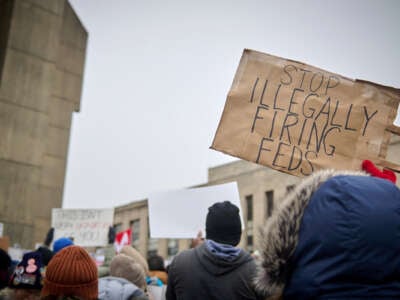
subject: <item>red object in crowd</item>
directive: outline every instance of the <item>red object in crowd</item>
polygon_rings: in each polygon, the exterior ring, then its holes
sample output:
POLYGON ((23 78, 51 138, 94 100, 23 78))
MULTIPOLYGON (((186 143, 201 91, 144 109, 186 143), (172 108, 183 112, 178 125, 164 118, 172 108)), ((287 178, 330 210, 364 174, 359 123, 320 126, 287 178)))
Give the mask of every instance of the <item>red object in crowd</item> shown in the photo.
POLYGON ((127 229, 127 230, 119 232, 116 235, 114 245, 117 253, 119 253, 123 246, 127 245, 131 245, 131 229, 127 229))
POLYGON ((374 164, 374 163, 369 160, 364 160, 362 163, 362 169, 373 176, 381 178, 386 179, 396 184, 396 176, 394 172, 386 169, 383 169, 383 171, 379 170, 374 164))

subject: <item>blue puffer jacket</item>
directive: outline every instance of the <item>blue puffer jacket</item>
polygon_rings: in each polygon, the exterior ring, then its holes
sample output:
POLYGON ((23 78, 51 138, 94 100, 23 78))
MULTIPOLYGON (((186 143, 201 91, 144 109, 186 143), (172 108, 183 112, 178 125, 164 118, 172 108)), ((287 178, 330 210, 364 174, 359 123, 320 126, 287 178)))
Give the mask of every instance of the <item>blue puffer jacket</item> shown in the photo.
POLYGON ((282 206, 268 223, 263 234, 263 268, 260 268, 257 285, 268 297, 283 295, 283 299, 400 299, 400 190, 391 181, 368 176, 362 173, 352 174, 329 171, 322 171, 304 180, 284 201, 282 206))
POLYGON ((101 300, 148 300, 147 295, 139 288, 135 285, 129 281, 123 278, 116 277, 110 276, 99 278, 99 295, 98 299, 101 300))

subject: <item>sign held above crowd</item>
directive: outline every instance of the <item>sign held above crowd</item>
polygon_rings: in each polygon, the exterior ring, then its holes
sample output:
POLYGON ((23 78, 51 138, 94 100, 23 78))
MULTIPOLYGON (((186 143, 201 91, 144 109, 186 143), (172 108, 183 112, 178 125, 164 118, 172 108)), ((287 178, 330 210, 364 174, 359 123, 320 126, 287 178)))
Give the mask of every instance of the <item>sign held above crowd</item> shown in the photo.
POLYGON ((69 237, 73 238, 74 244, 79 245, 84 247, 105 246, 108 244, 108 237, 109 227, 113 225, 114 213, 114 209, 70 209, 52 208, 52 221, 51 225, 54 229, 54 241, 61 237, 69 237))
POLYGON ((366 159, 373 161, 378 165, 400 172, 400 166, 385 160, 391 133, 400 135, 400 128, 393 125, 400 102, 400 90, 365 81, 351 79, 302 63, 251 50, 245 49, 226 101, 224 110, 216 133, 211 148, 233 156, 267 166, 280 171, 298 176, 306 176, 319 169, 327 168, 360 170, 362 161, 366 159))
POLYGON ((205 222, 209 207, 218 202, 225 201, 229 201, 238 207, 243 224, 243 219, 240 207, 240 197, 236 181, 227 183, 209 186, 186 189, 161 192, 151 194, 148 199, 149 215, 150 238, 167 238, 182 239, 195 238, 200 229, 205 235, 205 222))

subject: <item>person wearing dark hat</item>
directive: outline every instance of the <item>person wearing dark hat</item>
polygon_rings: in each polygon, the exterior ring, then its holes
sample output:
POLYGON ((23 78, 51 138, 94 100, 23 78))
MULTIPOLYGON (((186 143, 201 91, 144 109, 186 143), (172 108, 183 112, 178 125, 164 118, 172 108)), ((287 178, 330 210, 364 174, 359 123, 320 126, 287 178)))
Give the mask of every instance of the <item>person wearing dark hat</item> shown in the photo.
POLYGON ((227 201, 216 203, 209 207, 206 219, 206 240, 198 246, 180 253, 174 258, 168 269, 168 281, 166 295, 166 300, 195 300, 212 299, 225 300, 262 299, 255 291, 253 287, 252 282, 256 274, 256 267, 255 262, 249 253, 237 247, 240 241, 242 230, 241 222, 238 207, 227 201))
POLYGON ((42 256, 40 252, 36 251, 32 251, 24 254, 22 260, 18 264, 12 274, 8 283, 8 287, 0 292, 0 299, 5 300, 33 300, 40 299, 40 291, 42 287, 42 282, 44 271, 42 260, 42 256))
POLYGON ((49 247, 43 246, 39 246, 36 251, 38 251, 42 256, 42 265, 46 267, 53 256, 54 255, 53 251, 48 248, 49 247))
POLYGON ((283 199, 280 206, 268 220, 261 234, 261 264, 256 281, 257 289, 265 295, 267 299, 301 300, 316 299, 400 299, 400 189, 395 185, 396 176, 388 170, 381 172, 375 168, 372 162, 363 162, 363 169, 368 172, 323 170, 316 172, 305 179, 283 199))
POLYGON ((4 250, 0 248, 0 290, 6 287, 8 283, 10 275, 11 259, 10 255, 4 250))

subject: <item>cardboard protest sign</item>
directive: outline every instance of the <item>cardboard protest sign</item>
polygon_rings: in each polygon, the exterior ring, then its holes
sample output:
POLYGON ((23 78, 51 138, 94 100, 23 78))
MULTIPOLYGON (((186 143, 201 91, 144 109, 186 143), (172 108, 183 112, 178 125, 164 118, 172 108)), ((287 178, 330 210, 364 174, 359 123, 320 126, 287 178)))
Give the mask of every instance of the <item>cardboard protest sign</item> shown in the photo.
POLYGON ((239 208, 243 224, 238 188, 236 182, 232 182, 226 184, 172 191, 161 192, 150 195, 148 200, 150 233, 150 238, 195 238, 200 229, 205 236, 205 223, 208 207, 217 202, 228 201, 234 204, 239 208))
POLYGON ((298 176, 306 176, 319 169, 326 168, 360 170, 362 160, 368 159, 381 166, 400 171, 400 167, 385 160, 388 145, 392 133, 400 135, 400 128, 393 125, 400 101, 400 90, 365 81, 350 79, 303 63, 245 49, 243 54, 230 91, 228 95, 223 113, 216 133, 211 148, 234 156, 298 176))
POLYGON ((55 240, 61 237, 72 237, 74 240, 74 244, 86 247, 104 246, 108 244, 108 236, 109 226, 113 226, 114 209, 62 209, 54 208, 52 211, 52 226, 54 229, 54 240, 55 240))

